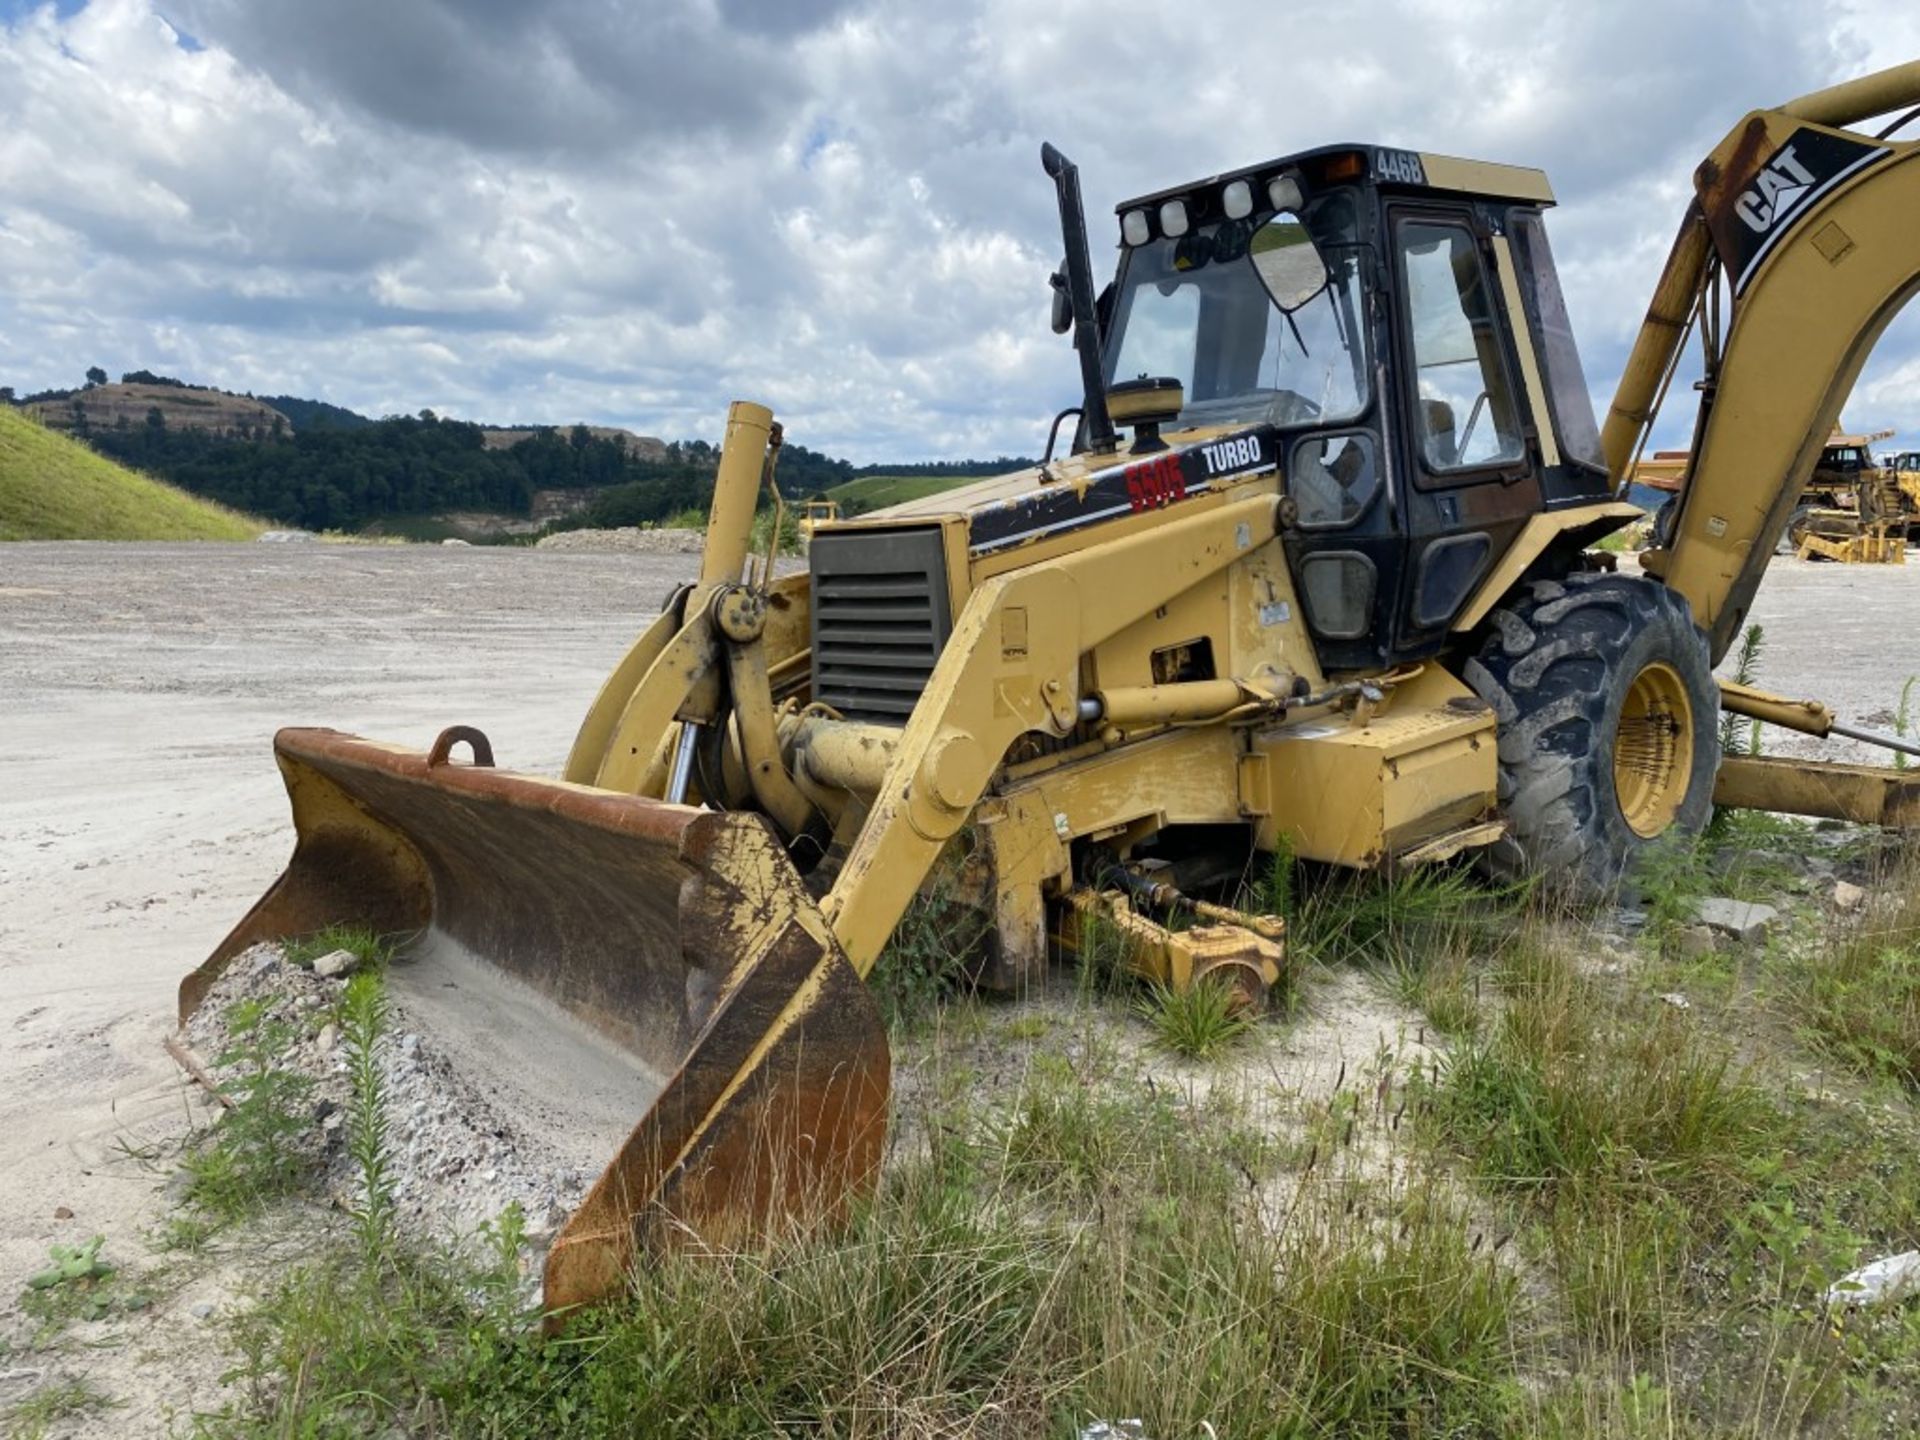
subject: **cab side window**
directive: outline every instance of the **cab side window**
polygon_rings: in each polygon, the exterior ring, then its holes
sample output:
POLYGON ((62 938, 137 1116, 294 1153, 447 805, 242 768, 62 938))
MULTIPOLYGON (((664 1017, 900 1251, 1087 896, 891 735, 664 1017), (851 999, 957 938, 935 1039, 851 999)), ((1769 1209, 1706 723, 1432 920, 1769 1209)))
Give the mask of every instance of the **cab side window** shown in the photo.
POLYGON ((1515 214, 1509 225, 1524 291, 1530 296, 1558 441, 1563 456, 1575 463, 1604 472, 1606 464, 1590 395, 1543 221, 1538 215, 1515 214))
POLYGON ((1397 233, 1417 392, 1414 413, 1415 433, 1426 469, 1441 474, 1509 464, 1522 459, 1524 446, 1484 268, 1471 232, 1464 225, 1427 221, 1403 221, 1397 233))

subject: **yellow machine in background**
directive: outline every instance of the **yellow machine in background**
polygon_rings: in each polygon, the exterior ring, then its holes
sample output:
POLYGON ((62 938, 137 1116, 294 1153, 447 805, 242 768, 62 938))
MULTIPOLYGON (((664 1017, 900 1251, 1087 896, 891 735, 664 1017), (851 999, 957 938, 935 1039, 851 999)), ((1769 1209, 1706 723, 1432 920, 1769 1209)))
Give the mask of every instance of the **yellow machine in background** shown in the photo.
POLYGON ((1789 521, 1785 543, 1798 558, 1830 560, 1843 563, 1904 564, 1910 508, 1895 472, 1878 464, 1869 446, 1895 433, 1846 434, 1836 431, 1830 438, 1789 521))
POLYGON ((830 498, 805 501, 798 522, 799 532, 804 539, 810 539, 815 530, 822 526, 837 521, 839 517, 838 503, 830 498))
POLYGON ((1920 451, 1906 451, 1895 455, 1886 465, 1890 479, 1899 493, 1908 524, 1908 538, 1920 542, 1920 451))
MULTIPOLYGON (((495 770, 485 737, 456 727, 425 755, 325 731, 284 730, 275 741, 299 836, 289 871, 181 990, 183 1016, 244 946, 348 922, 412 937, 389 979, 411 1008, 471 1028, 483 1002, 502 1069, 604 1098, 611 1164, 549 1254, 545 1297, 556 1306, 604 1295, 645 1247, 844 1199, 874 1177, 887 1117, 889 1053, 865 980, 911 902, 930 888, 987 918, 981 983, 1017 987, 1096 914, 1125 933, 1142 971, 1169 984, 1224 983, 1255 1003, 1284 963, 1284 927, 1243 909, 1241 881, 1274 849, 1333 865, 1379 869, 1477 851, 1496 871, 1537 871, 1576 897, 1604 896, 1664 836, 1698 830, 1721 800, 1887 823, 1913 820, 1920 780, 1896 772, 1757 759, 1721 766, 1713 663, 1727 650, 1871 343, 1920 281, 1920 146, 1840 128, 1920 98, 1918 64, 1746 117, 1709 159, 1603 432, 1593 419, 1542 217, 1554 197, 1539 171, 1369 145, 1326 146, 1151 194, 1118 207, 1119 271, 1096 296, 1075 167, 1045 146, 1067 243, 1054 319, 1073 334, 1084 388, 1069 454, 935 497, 812 527, 808 573, 781 577, 747 553, 757 495, 775 485, 779 430, 760 405, 732 406, 699 576, 634 643, 591 706, 560 781, 495 770), (1676 503, 1637 575, 1615 574, 1589 544, 1641 514, 1616 496, 1693 329, 1706 353, 1699 424, 1676 503)), ((1742 691, 1727 706, 1817 730, 1833 717, 1742 691)))
MULTIPOLYGON (((1792 511, 1778 548, 1783 555, 1845 563, 1904 564, 1907 545, 1920 534, 1920 455, 1904 455, 1883 466, 1874 457, 1869 446, 1896 433, 1849 434, 1837 431, 1831 434, 1792 511)), ((1630 473, 1632 483, 1672 495, 1685 488, 1693 458, 1691 451, 1657 451, 1650 457, 1636 458, 1630 473)))

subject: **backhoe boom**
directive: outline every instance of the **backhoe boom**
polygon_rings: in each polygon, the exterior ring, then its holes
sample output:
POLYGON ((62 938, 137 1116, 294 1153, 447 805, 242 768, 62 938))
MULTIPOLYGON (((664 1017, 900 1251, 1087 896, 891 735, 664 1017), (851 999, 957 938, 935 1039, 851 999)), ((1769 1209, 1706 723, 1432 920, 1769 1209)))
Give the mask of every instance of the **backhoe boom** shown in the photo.
POLYGON ((1769 560, 1868 355, 1887 325, 1920 286, 1920 253, 1911 218, 1920 211, 1920 142, 1896 142, 1835 128, 1920 101, 1920 61, 1825 90, 1742 120, 1696 172, 1697 200, 1688 211, 1623 376, 1603 433, 1604 457, 1617 484, 1627 476, 1691 330, 1701 331, 1706 365, 1695 437, 1673 519, 1643 563, 1688 600, 1718 662, 1738 633, 1769 560))

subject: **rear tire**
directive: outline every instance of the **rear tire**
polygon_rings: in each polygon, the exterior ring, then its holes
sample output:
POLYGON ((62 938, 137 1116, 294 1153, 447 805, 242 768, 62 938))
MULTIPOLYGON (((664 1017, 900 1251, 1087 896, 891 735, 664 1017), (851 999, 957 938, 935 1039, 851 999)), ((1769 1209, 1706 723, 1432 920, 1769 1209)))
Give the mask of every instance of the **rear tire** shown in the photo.
POLYGON ((1497 713, 1499 724, 1499 800, 1512 829, 1486 852, 1487 863, 1500 875, 1537 874, 1551 888, 1583 903, 1610 898, 1648 849, 1670 834, 1696 835, 1710 819, 1718 753, 1719 698, 1706 641, 1681 595, 1641 576, 1582 573, 1560 582, 1542 581, 1491 614, 1491 637, 1464 669, 1465 680, 1497 713))
POLYGON ((1775 553, 1787 555, 1795 555, 1809 531, 1815 506, 1803 505, 1793 510, 1775 553))

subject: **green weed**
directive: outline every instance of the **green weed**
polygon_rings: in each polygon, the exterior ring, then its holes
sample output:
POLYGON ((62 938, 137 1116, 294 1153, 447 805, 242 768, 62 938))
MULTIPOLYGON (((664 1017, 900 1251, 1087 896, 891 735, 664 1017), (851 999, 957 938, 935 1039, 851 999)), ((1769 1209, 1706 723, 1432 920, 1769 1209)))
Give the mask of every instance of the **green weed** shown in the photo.
POLYGON ((112 1403, 105 1393, 84 1378, 64 1377, 43 1385, 0 1413, 6 1424, 6 1433, 18 1440, 40 1440, 56 1422, 106 1409, 112 1403))
POLYGON ((30 1277, 20 1299, 21 1312, 39 1322, 38 1338, 44 1340, 76 1320, 100 1321, 111 1316, 145 1309, 152 1302, 149 1294, 140 1287, 124 1283, 114 1266, 100 1256, 105 1237, 97 1235, 77 1245, 55 1244, 49 1247, 48 1264, 30 1277))
POLYGON ((1032 1011, 1012 1017, 1006 1023, 1002 1031, 1009 1040, 1029 1042, 1043 1038, 1055 1028, 1055 1017, 1043 1011, 1032 1011))
POLYGON ((940 1015, 950 997, 963 986, 975 956, 986 939, 990 922, 984 912, 957 902, 946 885, 937 883, 914 898, 866 981, 891 1031, 910 1034, 924 1029, 940 1015))
POLYGON ((54 1244, 49 1251, 50 1265, 28 1278, 28 1288, 33 1291, 44 1291, 66 1285, 82 1285, 112 1275, 114 1267, 100 1258, 105 1236, 96 1235, 76 1246, 54 1244))
MULTIPOLYGON (((1723 710, 1720 719, 1720 744, 1724 755, 1760 754, 1759 721, 1749 721, 1731 711, 1723 710)), ((1743 633, 1735 655, 1732 681, 1746 686, 1756 684, 1764 641, 1764 628, 1756 623, 1748 626, 1743 633)))
POLYGON ((390 937, 382 937, 368 927, 347 925, 330 925, 312 933, 282 942, 282 950, 287 963, 309 970, 317 958, 344 949, 356 955, 364 967, 383 967, 391 956, 393 945, 390 937))
MULTIPOLYGON (((796 506, 787 505, 781 513, 779 542, 776 554, 786 556, 797 556, 805 553, 798 525, 799 511, 796 506)), ((769 507, 762 509, 755 515, 749 542, 749 554, 765 556, 773 531, 774 511, 769 507)))
MULTIPOLYGON (((1369 1072, 1295 1129, 1252 1123, 1222 1085, 1203 1100, 1131 1067, 1104 1002, 1061 1024, 1004 1027, 1036 1044, 1013 1096, 994 1095, 995 1064, 972 1049, 926 1091, 925 1144, 905 1148, 839 1224, 809 1216, 731 1248, 682 1247, 639 1264, 629 1293, 544 1334, 526 1311, 522 1218, 504 1214, 477 1251, 424 1250, 397 1235, 316 1256, 237 1323, 242 1398, 200 1424, 206 1437, 363 1435, 1073 1436, 1093 1417, 1141 1416, 1150 1435, 1573 1437, 1916 1433, 1920 1398, 1920 1321, 1894 1312, 1832 1328, 1818 1319, 1817 1296, 1845 1268, 1908 1244, 1920 1217, 1911 1159, 1920 1122, 1879 1105, 1838 1105, 1766 1082, 1739 1061, 1718 1020, 1582 973, 1558 935, 1506 896, 1440 873, 1369 908, 1361 891, 1307 887, 1295 923, 1325 954, 1383 968, 1457 1041, 1434 1075, 1397 1094, 1369 1072), (1406 1113, 1416 1141, 1378 1167, 1352 1137, 1371 1112, 1383 1134, 1406 1113)), ((1847 1034, 1898 993, 1883 952, 1920 943, 1911 874, 1867 918, 1847 1034)), ((955 925, 921 912, 903 950, 921 974, 896 1025, 948 1014, 955 925)), ((1113 927, 1094 923, 1082 944, 1086 994, 1139 993, 1113 927)))
POLYGON ((1267 871, 1253 888, 1253 905, 1261 913, 1277 916, 1291 923, 1296 915, 1296 861, 1291 837, 1283 832, 1278 838, 1275 849, 1269 857, 1267 871))
POLYGON ((1649 935, 1662 941, 1676 929, 1695 922, 1698 902, 1714 893, 1715 879, 1710 862, 1711 853, 1708 839, 1670 831, 1655 841, 1637 867, 1634 876, 1647 910, 1649 935))
POLYGON ((385 1030, 387 1007, 383 974, 377 970, 364 970, 349 979, 341 1009, 341 1032, 347 1060, 350 1092, 347 1110, 348 1150, 359 1172, 361 1195, 354 1219, 366 1263, 371 1269, 379 1265, 391 1249, 393 1200, 386 1146, 388 1131, 381 1078, 375 1055, 375 1045, 385 1030))
POLYGON ((1391 962, 1395 990, 1403 1002, 1423 1013, 1438 1034, 1454 1038, 1474 1035, 1481 1025, 1480 972, 1474 952, 1456 944, 1418 953, 1402 953, 1391 962))
POLYGON ((1386 877, 1330 875, 1300 901, 1288 937, 1296 955, 1327 964, 1377 964, 1389 966, 1453 944, 1482 945, 1492 951, 1526 898, 1524 886, 1487 886, 1465 869, 1429 865, 1386 877))
POLYGON ((1170 986, 1152 985, 1145 994, 1135 999, 1135 1011, 1150 1023, 1158 1045, 1172 1053, 1194 1059, 1210 1059, 1233 1047, 1252 1031, 1258 1019, 1233 987, 1201 976, 1181 991, 1170 986))
POLYGON ((1109 1000, 1131 1002, 1139 982, 1135 944, 1123 930, 1104 914, 1081 913, 1075 917, 1074 943, 1076 966, 1076 995, 1083 1007, 1092 1007, 1109 1000))
POLYGON ((196 1253, 201 1252, 220 1227, 216 1221, 202 1212, 174 1213, 166 1217, 148 1237, 151 1248, 161 1251, 196 1253))
POLYGON ((1881 876, 1871 889, 1875 897, 1857 917, 1840 922, 1825 935, 1824 942, 1798 973, 1799 1005, 1818 1042, 1831 1053, 1867 1071, 1892 1078, 1910 1089, 1920 1090, 1920 860, 1910 861, 1881 876))
POLYGON ((215 1058, 216 1066, 238 1071, 222 1088, 233 1104, 220 1115, 213 1130, 186 1158, 190 1199, 215 1217, 229 1221, 251 1212, 267 1201, 295 1190, 307 1174, 308 1162, 297 1144, 306 1129, 305 1107, 312 1087, 306 1077, 282 1067, 279 1060, 299 1035, 295 1025, 274 1017, 259 1000, 245 1000, 233 1004, 223 1016, 228 1034, 228 1047, 215 1058))
MULTIPOLYGON (((1913 738, 1913 694, 1920 681, 1920 675, 1909 677, 1903 684, 1894 717, 1894 732, 1902 740, 1913 738)), ((1903 752, 1894 751, 1894 768, 1905 770, 1910 762, 1910 757, 1903 752)))

